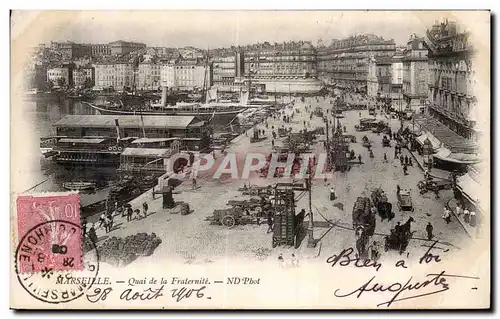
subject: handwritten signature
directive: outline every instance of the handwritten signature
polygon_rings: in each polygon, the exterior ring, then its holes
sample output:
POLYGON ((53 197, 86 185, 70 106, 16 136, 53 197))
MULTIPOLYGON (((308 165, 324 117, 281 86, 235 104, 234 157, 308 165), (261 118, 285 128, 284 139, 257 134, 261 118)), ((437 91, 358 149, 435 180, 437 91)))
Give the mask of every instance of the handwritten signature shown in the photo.
MULTIPOLYGON (((447 281, 447 277, 471 279, 480 279, 476 277, 449 274, 444 270, 439 273, 432 273, 426 274, 426 278, 424 281, 420 280, 415 280, 412 275, 407 281, 396 282, 385 284, 378 282, 376 276, 371 277, 370 279, 359 287, 349 292, 345 293, 338 289, 334 291, 335 298, 343 298, 355 295, 357 299, 366 293, 378 293, 393 292, 392 296, 388 301, 378 304, 377 307, 385 305, 389 307, 394 303, 400 301, 418 298, 434 294, 443 293, 451 288, 447 281), (404 291, 421 291, 422 293, 411 295, 403 295, 404 291), (423 292, 424 288, 433 290, 423 292)), ((368 267, 373 268, 377 271, 382 267, 381 263, 367 259, 362 261, 359 257, 352 258, 353 251, 352 247, 344 250, 339 254, 330 257, 325 261, 333 267, 337 265, 344 267, 352 265, 358 268, 364 268, 368 267)), ((440 263, 442 258, 437 254, 431 252, 437 243, 437 240, 428 249, 419 260, 419 264, 440 263)), ((404 264, 404 260, 401 260, 396 263, 396 267, 408 268, 404 264)))

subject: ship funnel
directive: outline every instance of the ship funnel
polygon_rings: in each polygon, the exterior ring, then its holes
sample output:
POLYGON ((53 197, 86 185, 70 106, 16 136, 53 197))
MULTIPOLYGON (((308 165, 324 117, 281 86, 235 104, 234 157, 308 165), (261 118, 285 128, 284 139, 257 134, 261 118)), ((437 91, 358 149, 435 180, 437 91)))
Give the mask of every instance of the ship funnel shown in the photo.
POLYGON ((115 119, 115 123, 117 135, 117 144, 118 144, 121 138, 120 133, 119 120, 117 119, 115 119))
POLYGON ((166 106, 167 102, 167 88, 166 86, 162 86, 162 91, 161 106, 164 107, 166 106))

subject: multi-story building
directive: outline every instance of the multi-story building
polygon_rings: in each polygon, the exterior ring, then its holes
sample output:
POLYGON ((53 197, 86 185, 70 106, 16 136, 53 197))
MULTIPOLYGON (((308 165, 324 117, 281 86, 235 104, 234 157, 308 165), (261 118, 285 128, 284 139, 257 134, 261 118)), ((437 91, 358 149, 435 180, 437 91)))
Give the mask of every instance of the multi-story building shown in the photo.
POLYGON ((477 99, 475 95, 476 90, 475 67, 473 61, 475 51, 468 39, 468 32, 458 32, 456 23, 446 21, 440 24, 436 23, 431 30, 426 31, 425 42, 429 49, 428 59, 429 71, 429 113, 461 136, 471 139, 476 139, 478 134, 476 129, 477 113, 477 99))
POLYGON ((140 90, 156 90, 160 87, 161 83, 161 65, 153 63, 139 63, 138 67, 137 78, 138 76, 136 88, 140 90))
POLYGON ((423 38, 412 35, 409 41, 408 41, 403 60, 403 95, 405 107, 406 110, 410 110, 416 113, 425 113, 425 103, 428 93, 428 51, 423 38))
POLYGON ((217 88, 220 91, 227 91, 232 92, 237 91, 241 88, 244 72, 244 53, 240 50, 235 52, 231 52, 223 53, 212 58, 213 87, 217 88))
POLYGON ((289 93, 298 92, 316 92, 320 90, 322 86, 320 81, 317 79, 316 62, 316 51, 310 43, 301 41, 303 42, 291 42, 280 44, 274 44, 258 45, 245 52, 244 62, 245 60, 244 72, 246 80, 254 84, 259 84, 264 85, 267 92, 289 93))
POLYGON ((132 88, 135 83, 135 79, 134 66, 132 63, 122 62, 104 62, 102 63, 98 63, 94 65, 95 73, 95 89, 100 90, 105 89, 112 88, 116 90, 120 90, 125 87, 132 88))
POLYGON ((134 42, 129 42, 121 40, 109 43, 111 54, 125 54, 146 48, 146 44, 134 42))
POLYGON ((398 50, 394 56, 393 55, 391 69, 392 67, 391 86, 391 105, 393 109, 399 110, 403 110, 403 63, 404 53, 398 50))
POLYGON ((372 53, 376 60, 382 57, 391 57, 395 54, 396 46, 394 40, 387 40, 372 34, 354 36, 341 40, 333 40, 330 45, 319 49, 317 57, 318 73, 319 78, 324 82, 350 88, 360 92, 367 93, 368 79, 369 58, 372 53))
POLYGON ((212 85, 211 67, 210 64, 200 62, 196 60, 185 60, 181 59, 171 64, 162 65, 160 69, 160 75, 161 85, 170 88, 174 88, 182 90, 188 90, 208 88, 212 85))
POLYGON ((93 87, 95 84, 95 77, 94 68, 92 67, 82 67, 76 69, 72 71, 73 83, 74 87, 78 88, 87 87, 93 87))
POLYGON ((72 85, 72 72, 71 67, 66 66, 62 66, 60 67, 48 68, 47 71, 47 81, 53 83, 51 84, 55 87, 62 87, 70 85, 72 85))
POLYGON ((391 96, 392 80, 392 57, 384 56, 376 58, 376 74, 378 85, 377 98, 384 100, 389 100, 391 96))
POLYGON ((62 54, 63 60, 72 60, 87 56, 90 57, 92 53, 92 49, 90 45, 70 42, 51 42, 50 48, 56 50, 62 54))
POLYGON ((369 97, 373 98, 377 97, 378 92, 379 88, 378 87, 377 68, 376 61, 373 55, 374 54, 370 54, 366 62, 367 67, 366 84, 366 92, 369 97))
POLYGON ((98 57, 111 55, 111 46, 108 44, 91 44, 91 51, 92 57, 98 57))

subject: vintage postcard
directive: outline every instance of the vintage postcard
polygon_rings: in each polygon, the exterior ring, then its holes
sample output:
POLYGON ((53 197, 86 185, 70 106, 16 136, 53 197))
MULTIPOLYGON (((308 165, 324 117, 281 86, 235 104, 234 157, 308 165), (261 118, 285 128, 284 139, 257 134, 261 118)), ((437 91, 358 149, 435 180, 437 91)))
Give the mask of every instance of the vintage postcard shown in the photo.
POLYGON ((10 306, 15 309, 489 309, 491 305, 490 178, 490 11, 11 11, 11 115, 10 306))

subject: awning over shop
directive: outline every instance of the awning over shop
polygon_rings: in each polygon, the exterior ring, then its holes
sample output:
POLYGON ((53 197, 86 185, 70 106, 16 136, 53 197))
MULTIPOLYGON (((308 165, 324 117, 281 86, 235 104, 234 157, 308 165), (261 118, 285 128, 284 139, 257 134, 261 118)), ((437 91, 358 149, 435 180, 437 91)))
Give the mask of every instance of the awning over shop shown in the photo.
POLYGON ((416 138, 416 140, 420 145, 424 145, 424 141, 427 139, 427 135, 425 133, 421 135, 416 138))
POLYGON ((468 174, 463 175, 457 178, 457 186, 463 194, 476 204, 479 204, 479 196, 478 196, 480 193, 485 191, 485 189, 468 174))
POLYGON ((431 144, 433 149, 436 150, 440 148, 441 144, 436 138, 429 134, 423 133, 423 134, 417 137, 416 139, 419 144, 424 145, 424 144, 427 139, 429 140, 431 144))
POLYGON ((436 154, 432 155, 436 158, 445 161, 461 164, 473 164, 478 163, 481 161, 479 157, 475 154, 455 153, 444 147, 441 147, 436 154))

